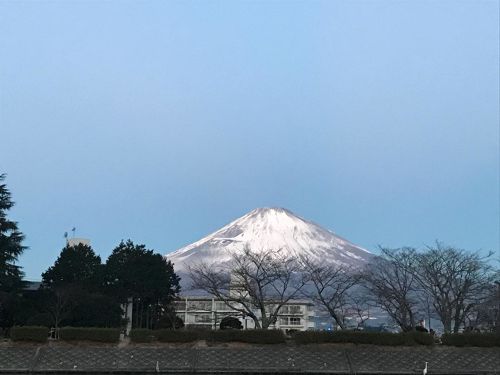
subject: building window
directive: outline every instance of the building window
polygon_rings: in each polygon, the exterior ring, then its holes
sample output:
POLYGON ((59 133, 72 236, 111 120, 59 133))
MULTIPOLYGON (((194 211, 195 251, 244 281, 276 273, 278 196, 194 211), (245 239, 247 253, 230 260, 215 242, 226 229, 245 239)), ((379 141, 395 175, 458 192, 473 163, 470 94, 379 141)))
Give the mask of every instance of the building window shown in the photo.
POLYGON ((184 301, 176 301, 175 303, 175 307, 176 311, 185 311, 186 309, 186 302, 184 301))
POLYGON ((215 302, 215 310, 218 311, 224 311, 231 310, 231 309, 226 303, 222 302, 215 302))
POLYGON ((212 302, 210 301, 188 301, 188 310, 200 310, 211 311, 212 309, 212 302))
POLYGON ((290 319, 289 317, 290 325, 301 325, 301 319, 296 317, 291 317, 290 319))
POLYGON ((297 305, 285 305, 287 306, 282 306, 279 312, 279 313, 284 315, 289 314, 298 314, 302 313, 301 306, 297 305))
POLYGON ((288 318, 286 317, 280 317, 279 322, 280 325, 288 325, 288 318))
POLYGON ((289 313, 292 314, 299 314, 301 313, 301 309, 300 306, 294 305, 290 306, 289 307, 289 313))

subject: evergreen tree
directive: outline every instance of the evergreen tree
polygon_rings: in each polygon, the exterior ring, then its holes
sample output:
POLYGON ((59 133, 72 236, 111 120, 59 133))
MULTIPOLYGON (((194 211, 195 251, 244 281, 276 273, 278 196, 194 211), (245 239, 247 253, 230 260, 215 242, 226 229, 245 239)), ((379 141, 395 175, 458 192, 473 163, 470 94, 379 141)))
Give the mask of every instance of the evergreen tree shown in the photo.
POLYGON ((63 248, 59 256, 53 266, 49 267, 42 275, 43 283, 45 287, 54 288, 62 286, 77 286, 86 290, 93 290, 99 287, 102 270, 101 259, 90 246, 83 244, 78 244, 74 246, 67 246, 63 248))
MULTIPOLYGON (((15 205, 11 199, 11 195, 5 184, 0 183, 0 291, 8 293, 20 288, 22 285, 22 278, 23 274, 20 267, 15 264, 19 257, 26 248, 22 243, 24 236, 18 229, 17 222, 7 219, 7 212, 15 205)), ((6 174, 0 174, 0 182, 4 181, 6 174)))
POLYGON ((9 191, 6 184, 2 183, 5 179, 5 174, 0 174, 0 326, 4 328, 12 325, 15 307, 18 305, 17 296, 18 291, 22 288, 23 284, 22 278, 24 274, 16 263, 19 257, 26 248, 22 243, 24 239, 24 235, 19 231, 17 222, 7 219, 7 213, 14 205, 9 191))
POLYGON ((42 275, 44 289, 40 292, 45 294, 43 310, 50 314, 53 324, 57 329, 60 325, 81 326, 100 326, 107 327, 120 325, 122 312, 116 298, 106 297, 102 294, 103 277, 103 266, 99 257, 90 246, 83 244, 64 247, 53 266, 49 267, 42 275))
POLYGON ((128 298, 132 298, 133 305, 134 327, 140 327, 155 328, 167 306, 169 306, 180 290, 179 283, 180 278, 175 274, 172 263, 159 254, 155 254, 152 250, 146 249, 144 245, 136 245, 129 240, 119 244, 108 258, 106 265, 106 277, 109 293, 119 297, 122 302, 127 302, 128 298))

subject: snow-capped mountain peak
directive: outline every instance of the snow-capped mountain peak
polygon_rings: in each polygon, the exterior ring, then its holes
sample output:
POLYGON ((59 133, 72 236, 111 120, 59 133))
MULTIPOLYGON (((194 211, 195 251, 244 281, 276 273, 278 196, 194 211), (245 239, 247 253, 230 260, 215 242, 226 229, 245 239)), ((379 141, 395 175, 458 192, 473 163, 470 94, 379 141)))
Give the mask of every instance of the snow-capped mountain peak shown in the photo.
POLYGON ((364 266, 373 255, 365 249, 357 246, 314 223, 297 216, 285 208, 257 208, 198 241, 166 255, 167 258, 173 262, 176 271, 185 271, 188 265, 203 262, 211 264, 222 264, 229 261, 233 252, 241 252, 247 247, 254 251, 260 251, 273 249, 287 252, 293 255, 303 255, 312 260, 357 266, 364 266))

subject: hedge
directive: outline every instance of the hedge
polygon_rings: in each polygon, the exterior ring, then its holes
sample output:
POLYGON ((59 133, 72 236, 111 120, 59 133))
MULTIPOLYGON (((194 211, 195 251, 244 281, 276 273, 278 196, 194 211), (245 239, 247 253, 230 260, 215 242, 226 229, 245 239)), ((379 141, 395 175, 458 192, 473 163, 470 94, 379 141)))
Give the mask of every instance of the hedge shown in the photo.
POLYGON ((59 339, 66 341, 81 341, 79 340, 102 342, 118 342, 120 335, 120 330, 116 328, 105 328, 83 327, 62 327, 59 332, 59 339))
POLYGON ((132 342, 140 343, 144 343, 151 342, 155 339, 155 335, 153 334, 157 331, 155 331, 148 329, 132 329, 129 335, 132 342))
POLYGON ((431 345, 435 342, 431 334, 418 332, 398 333, 373 332, 353 331, 305 331, 295 333, 293 337, 296 343, 301 344, 339 343, 370 344, 376 345, 393 346, 431 345))
POLYGON ((285 336, 281 330, 219 330, 215 331, 211 331, 208 340, 215 342, 234 342, 234 341, 247 343, 262 344, 279 344, 285 342, 285 336))
POLYGON ((500 334, 490 333, 461 333, 459 334, 444 334, 441 338, 442 344, 444 345, 461 347, 465 346, 488 347, 500 346, 500 334))
POLYGON ((238 342, 262 344, 276 344, 285 342, 285 337, 282 331, 278 330, 205 330, 201 329, 197 330, 174 330, 164 329, 155 331, 145 330, 132 330, 130 335, 133 342, 150 342, 156 339, 161 342, 191 342, 199 340, 206 340, 210 342, 238 342))
POLYGON ((155 331, 155 336, 158 341, 163 342, 192 342, 201 339, 200 332, 196 331, 180 330, 176 330, 163 329, 155 331))
POLYGON ((45 342, 48 338, 49 330, 47 327, 37 326, 15 326, 10 329, 10 338, 14 341, 26 341, 45 342))

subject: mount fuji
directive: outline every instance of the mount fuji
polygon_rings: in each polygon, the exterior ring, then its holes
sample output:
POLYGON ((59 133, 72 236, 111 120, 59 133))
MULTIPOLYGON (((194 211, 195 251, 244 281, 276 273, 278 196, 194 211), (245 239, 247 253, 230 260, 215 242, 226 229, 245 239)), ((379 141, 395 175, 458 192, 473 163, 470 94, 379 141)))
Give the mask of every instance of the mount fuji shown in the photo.
POLYGON ((247 247, 256 252, 273 249, 283 251, 293 255, 301 255, 317 262, 349 265, 355 267, 362 267, 368 263, 374 255, 368 251, 348 241, 312 222, 304 219, 283 208, 257 208, 198 241, 166 255, 166 258, 174 263, 175 272, 186 273, 188 266, 202 262, 215 265, 222 265, 231 259, 231 254, 241 252, 247 247))

